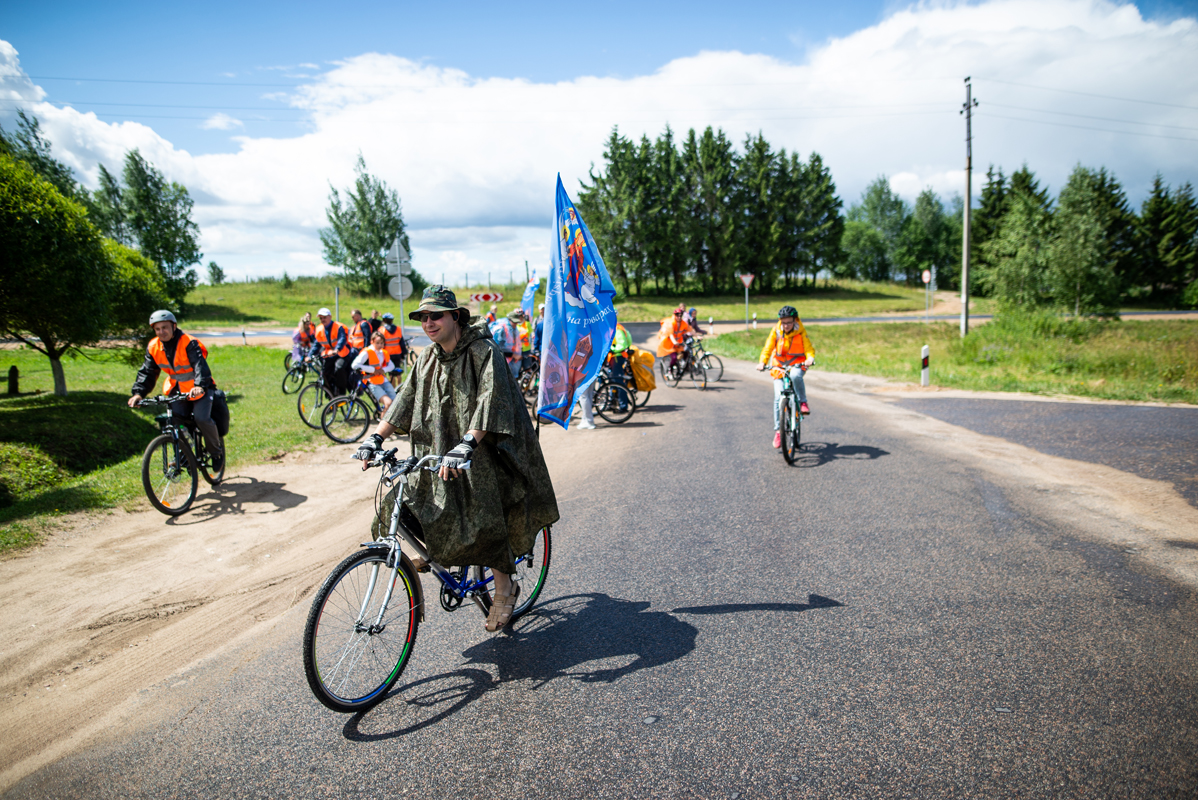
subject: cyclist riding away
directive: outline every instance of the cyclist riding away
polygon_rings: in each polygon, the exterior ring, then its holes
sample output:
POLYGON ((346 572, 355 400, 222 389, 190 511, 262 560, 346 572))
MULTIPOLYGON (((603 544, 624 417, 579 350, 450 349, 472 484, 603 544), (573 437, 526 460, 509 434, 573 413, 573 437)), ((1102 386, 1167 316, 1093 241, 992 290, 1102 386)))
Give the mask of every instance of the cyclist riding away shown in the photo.
POLYGON ((345 394, 348 387, 351 358, 348 342, 349 333, 344 325, 332 319, 330 310, 326 308, 319 309, 318 314, 319 324, 316 329, 315 340, 312 350, 312 355, 319 353, 323 360, 323 378, 326 386, 336 388, 335 394, 345 394))
POLYGON ((774 429, 773 448, 781 449, 780 406, 783 383, 782 379, 788 370, 800 403, 800 413, 809 415, 810 411, 806 398, 802 367, 809 367, 814 361, 814 350, 795 308, 788 305, 778 311, 779 322, 771 331, 759 357, 758 371, 764 371, 769 365, 774 381, 774 429))
POLYGON ((404 357, 406 353, 406 342, 403 337, 403 330, 394 323, 394 316, 389 312, 382 315, 381 320, 381 330, 376 330, 376 334, 381 332, 385 338, 385 348, 393 367, 393 374, 402 375, 404 368, 404 357))
POLYGON ((161 371, 167 374, 163 392, 168 397, 178 397, 170 405, 172 416, 185 419, 191 416, 202 433, 213 460, 214 472, 223 469, 224 455, 217 426, 212 417, 213 395, 216 386, 206 360, 207 350, 203 343, 181 331, 173 314, 165 309, 151 314, 150 324, 156 337, 150 341, 142 365, 137 374, 128 405, 134 407, 153 391, 161 371))
POLYGON ((676 366, 679 355, 685 350, 685 341, 688 334, 692 334, 693 330, 684 318, 685 308, 681 304, 674 310, 672 319, 663 320, 659 332, 660 339, 657 351, 657 358, 670 357, 669 367, 672 369, 676 366))
MULTIPOLYGON (((489 566, 495 578, 494 600, 485 628, 493 632, 503 628, 510 619, 520 587, 508 577, 516 572, 515 558, 532 550, 537 532, 560 519, 554 492, 541 449, 517 384, 485 322, 471 324, 470 309, 459 305, 453 292, 442 285, 426 287, 419 308, 408 316, 418 321, 433 344, 423 350, 413 370, 382 422, 356 454, 365 467, 392 433, 409 434, 414 457, 445 454, 438 481, 429 472, 413 473, 401 513, 404 524, 424 542, 434 561, 449 566, 489 566)), ((389 518, 396 497, 393 491, 375 523, 376 533, 389 518)), ((417 560, 417 568, 428 567, 417 560)))
POLYGON ((373 334, 368 347, 361 351, 352 364, 352 368, 361 372, 370 392, 381 405, 384 412, 389 408, 396 395, 395 389, 387 379, 387 374, 393 370, 391 358, 386 352, 386 340, 384 334, 380 332, 373 334))

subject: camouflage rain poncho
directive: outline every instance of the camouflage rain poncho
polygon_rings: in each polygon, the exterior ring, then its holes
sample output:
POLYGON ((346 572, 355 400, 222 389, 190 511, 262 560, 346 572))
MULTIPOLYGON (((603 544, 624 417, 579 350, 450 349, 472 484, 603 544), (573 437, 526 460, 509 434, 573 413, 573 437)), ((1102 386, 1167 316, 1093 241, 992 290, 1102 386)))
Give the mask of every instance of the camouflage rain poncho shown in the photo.
MULTIPOLYGON (((413 475, 404 501, 421 524, 432 559, 446 566, 482 565, 512 574, 515 557, 531 550, 536 532, 559 519, 555 496, 545 461, 518 387, 509 371, 503 355, 483 323, 466 328, 453 352, 446 354, 437 343, 425 348, 385 419, 401 433, 409 433, 414 456, 442 455, 452 449, 469 429, 488 431, 488 437, 474 451, 471 468, 454 481, 444 482, 436 474, 423 470, 413 475)), ((388 498, 383 519, 388 519, 393 498, 388 498)))

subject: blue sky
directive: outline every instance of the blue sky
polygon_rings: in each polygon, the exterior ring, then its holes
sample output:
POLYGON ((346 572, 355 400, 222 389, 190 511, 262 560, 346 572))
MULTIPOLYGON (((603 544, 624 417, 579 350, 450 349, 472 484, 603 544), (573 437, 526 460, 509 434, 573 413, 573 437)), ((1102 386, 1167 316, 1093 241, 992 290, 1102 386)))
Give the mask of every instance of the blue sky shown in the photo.
POLYGON ((543 259, 547 245, 540 221, 551 213, 553 181, 559 171, 573 195, 614 124, 633 136, 712 125, 723 127, 736 142, 760 130, 774 146, 825 157, 847 206, 880 173, 908 199, 927 186, 946 198, 963 190, 962 77, 970 74, 982 103, 975 125, 975 163, 1015 169, 1025 160, 1055 192, 1076 163, 1112 168, 1137 205, 1158 169, 1171 184, 1198 180, 1198 4, 1145 2, 1132 7, 1103 0, 992 0, 966 3, 698 3, 516 4, 317 4, 7 3, 0 26, 8 100, 0 101, 0 122, 10 129, 16 106, 37 113, 58 154, 90 184, 102 162, 112 169, 132 146, 193 192, 204 251, 235 275, 321 272, 318 239, 329 182, 347 185, 357 153, 401 194, 418 268, 459 274, 543 259))

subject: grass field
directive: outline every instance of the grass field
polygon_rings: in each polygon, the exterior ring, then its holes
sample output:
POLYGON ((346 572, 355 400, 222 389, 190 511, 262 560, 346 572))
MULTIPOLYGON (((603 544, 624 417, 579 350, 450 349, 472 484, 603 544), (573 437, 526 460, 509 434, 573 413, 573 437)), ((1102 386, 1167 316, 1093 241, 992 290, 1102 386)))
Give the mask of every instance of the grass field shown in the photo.
MULTIPOLYGON (((1059 394, 1118 400, 1198 403, 1198 320, 1122 321, 1074 320, 1044 316, 999 319, 977 328, 962 342, 956 323, 873 323, 815 326, 807 329, 816 350, 817 368, 915 382, 920 381, 920 347, 930 345, 930 380, 933 385, 973 390, 1059 394)), ((769 330, 761 328, 757 331, 728 333, 706 340, 710 351, 755 362, 769 330)))
MULTIPOLYGON (((199 286, 189 296, 184 327, 198 323, 214 326, 279 326, 294 327, 304 312, 315 313, 322 305, 334 309, 334 279, 300 278, 285 289, 281 282, 228 283, 217 286, 199 286)), ((923 310, 925 301, 923 290, 890 284, 843 281, 806 293, 763 295, 749 294, 749 314, 757 313, 760 319, 772 319, 783 304, 795 305, 803 318, 862 316, 891 312, 923 310)), ((679 302, 696 307, 701 318, 742 319, 746 313, 743 293, 723 296, 616 297, 618 319, 627 322, 658 321, 668 316, 679 302)), ((340 307, 341 321, 349 320, 352 308, 359 307, 368 317, 373 309, 399 315, 399 303, 391 299, 352 294, 342 291, 340 307)), ((494 286, 505 298, 499 305, 499 314, 506 314, 518 305, 524 287, 520 286, 494 286)), ((472 293, 487 291, 485 286, 454 288, 460 302, 472 293)), ((990 301, 983 299, 974 303, 975 313, 988 313, 990 301)), ((405 311, 414 310, 418 297, 405 302, 405 311)), ((544 300, 544 291, 537 294, 536 304, 544 300)))
MULTIPOLYGON (((48 360, 35 350, 0 350, 0 368, 5 374, 13 364, 20 369, 22 396, 0 395, 0 553, 36 543, 47 518, 73 511, 146 503, 140 480, 140 459, 146 445, 158 432, 151 412, 130 410, 126 405, 136 369, 107 351, 88 351, 92 357, 64 361, 69 396, 55 398, 48 360)), ((282 351, 260 347, 212 346, 209 360, 219 385, 230 399, 231 427, 227 443, 230 466, 274 456, 291 449, 325 441, 323 434, 303 426, 295 410, 295 396, 281 394, 282 351)))

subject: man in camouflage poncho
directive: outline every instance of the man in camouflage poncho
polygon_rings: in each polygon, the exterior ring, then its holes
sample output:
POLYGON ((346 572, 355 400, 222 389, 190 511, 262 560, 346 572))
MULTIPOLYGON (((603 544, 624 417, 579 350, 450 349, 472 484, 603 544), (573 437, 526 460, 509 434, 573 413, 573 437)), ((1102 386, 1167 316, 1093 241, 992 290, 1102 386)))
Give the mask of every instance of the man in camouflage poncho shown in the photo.
MULTIPOLYGON (((448 461, 437 476, 424 470, 411 476, 405 503, 423 530, 412 531, 424 539, 433 560, 445 566, 483 565, 491 568, 495 578, 495 598, 486 629, 496 630, 508 622, 519 588, 507 577, 515 572, 514 558, 531 550, 538 531, 559 519, 555 496, 539 443, 525 409, 523 397, 485 323, 470 325, 470 310, 458 306, 455 295, 442 285, 426 288, 419 308, 408 316, 418 321, 434 343, 422 352, 410 376, 373 436, 364 443, 357 456, 367 462, 392 432, 409 433, 414 457, 444 453, 448 461), (467 461, 472 462, 469 471, 452 468, 467 461)), ((381 520, 389 519, 392 496, 381 520)), ((382 521, 375 517, 376 537, 382 521)))

